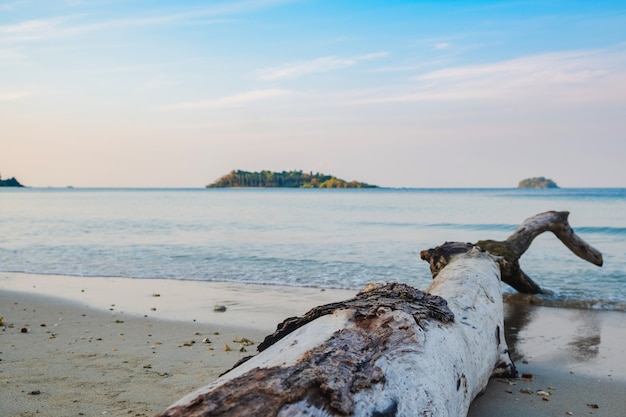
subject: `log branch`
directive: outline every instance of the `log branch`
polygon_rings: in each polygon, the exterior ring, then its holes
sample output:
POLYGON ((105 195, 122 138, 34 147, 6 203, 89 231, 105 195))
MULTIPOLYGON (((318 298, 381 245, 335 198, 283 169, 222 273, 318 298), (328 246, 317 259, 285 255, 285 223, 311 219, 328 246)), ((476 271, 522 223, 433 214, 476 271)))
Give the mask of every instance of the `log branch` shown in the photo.
MULTIPOLYGON (((522 271, 519 264, 519 259, 527 250, 535 237, 547 231, 554 233, 574 254, 587 261, 599 266, 603 264, 602 254, 579 237, 573 230, 568 222, 569 211, 548 211, 526 219, 506 241, 482 240, 474 244, 478 246, 492 254, 504 258, 504 262, 500 264, 502 276, 502 281, 511 286, 521 293, 538 294, 543 292, 540 286, 533 281, 529 276, 522 271)), ((426 251, 422 251, 420 256, 431 264, 431 272, 435 278, 438 268, 445 266, 445 259, 440 256, 433 256, 426 251), (434 264, 431 258, 444 263, 440 265, 434 264)))

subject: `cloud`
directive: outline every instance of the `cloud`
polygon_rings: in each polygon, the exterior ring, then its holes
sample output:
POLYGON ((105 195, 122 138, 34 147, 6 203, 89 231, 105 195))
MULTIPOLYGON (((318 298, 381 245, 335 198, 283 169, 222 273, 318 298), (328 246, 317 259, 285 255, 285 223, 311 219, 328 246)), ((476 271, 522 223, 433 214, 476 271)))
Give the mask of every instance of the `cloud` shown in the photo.
POLYGON ((243 0, 241 1, 225 3, 207 8, 203 8, 181 14, 186 17, 198 16, 200 17, 236 14, 245 13, 278 5, 296 2, 298 0, 243 0))
MULTIPOLYGON (((198 19, 232 15, 245 13, 294 1, 295 0, 243 0, 241 1, 199 8, 186 8, 176 12, 169 9, 167 13, 158 10, 149 15, 140 16, 121 19, 114 19, 98 21, 89 21, 90 14, 76 14, 40 19, 29 20, 9 25, 0 26, 0 43, 28 42, 76 36, 89 32, 116 28, 172 24, 198 23, 198 19)), ((72 6, 89 3, 73 0, 68 0, 67 5, 72 6)), ((11 4, 6 4, 8 9, 11 4)), ((201 22, 206 24, 207 20, 201 22)))
POLYGON ((23 57, 22 49, 20 48, 6 48, 4 49, 0 48, 0 63, 10 61, 17 61, 22 60, 24 56, 23 57))
POLYGON ((125 27, 133 27, 154 25, 172 23, 179 19, 176 15, 117 19, 94 22, 87 22, 85 15, 74 14, 72 15, 59 16, 45 19, 35 19, 23 21, 15 24, 0 26, 0 43, 9 44, 17 44, 30 42, 45 41, 56 39, 69 38, 82 35, 86 33, 102 30, 118 29, 125 27))
POLYGON ((172 85, 176 84, 176 82, 163 75, 157 75, 147 80, 144 85, 144 89, 153 90, 172 85))
POLYGON ((591 53, 581 52, 577 53, 555 53, 530 56, 499 62, 480 65, 441 69, 414 78, 415 81, 458 83, 506 80, 518 85, 537 82, 548 83, 555 83, 581 82, 591 77, 601 75, 607 71, 598 68, 598 63, 592 62, 591 53))
POLYGON ((552 86, 565 85, 581 85, 606 76, 609 70, 606 61, 594 59, 593 54, 586 52, 576 52, 572 53, 551 53, 524 57, 511 60, 475 66, 442 69, 415 77, 414 80, 427 87, 433 88, 446 93, 456 93, 470 96, 475 95, 483 98, 490 96, 496 98, 508 94, 523 93, 552 86))
POLYGON ((77 19, 77 15, 69 15, 43 19, 32 19, 13 24, 0 26, 0 43, 10 44, 11 43, 30 42, 40 40, 47 40, 53 38, 64 37, 77 32, 77 27, 71 27, 66 24, 73 19, 77 19))
POLYGON ((0 11, 10 11, 14 10, 15 2, 8 2, 4 3, 0 3, 0 11))
POLYGON ((388 56, 388 52, 379 52, 346 58, 340 58, 333 56, 322 57, 307 61, 302 61, 285 64, 281 66, 262 70, 258 79, 265 81, 269 81, 281 79, 291 79, 298 78, 302 76, 314 73, 325 73, 353 66, 362 61, 372 60, 388 56))
POLYGON ((390 55, 390 53, 385 51, 380 51, 382 52, 376 52, 358 56, 352 58, 358 61, 362 61, 373 60, 386 57, 390 55))
POLYGON ((24 21, 16 24, 0 26, 0 34, 27 34, 31 33, 40 32, 56 26, 62 20, 58 18, 53 18, 51 19, 37 19, 24 21))
POLYGON ((267 81, 279 79, 288 79, 297 78, 307 74, 316 73, 322 73, 348 67, 354 65, 355 61, 350 59, 342 59, 332 56, 327 57, 323 57, 308 61, 304 61, 286 64, 279 67, 267 69, 262 71, 259 79, 267 81))
POLYGON ((264 89, 260 90, 255 90, 223 97, 217 99, 196 101, 183 102, 163 107, 162 110, 202 109, 200 108, 219 108, 232 107, 246 104, 252 102, 275 99, 292 95, 293 91, 278 89, 264 89))
POLYGON ((434 101, 501 100, 507 100, 532 97, 548 100, 596 100, 610 97, 617 98, 626 87, 626 53, 621 47, 614 50, 559 52, 526 56, 504 61, 475 65, 442 68, 416 76, 411 79, 412 85, 406 85, 397 93, 380 94, 376 97, 364 98, 362 102, 378 103, 389 102, 434 101))
POLYGON ((15 91, 11 92, 0 92, 0 102, 7 101, 11 101, 20 99, 26 97, 30 95, 30 93, 26 91, 15 91))

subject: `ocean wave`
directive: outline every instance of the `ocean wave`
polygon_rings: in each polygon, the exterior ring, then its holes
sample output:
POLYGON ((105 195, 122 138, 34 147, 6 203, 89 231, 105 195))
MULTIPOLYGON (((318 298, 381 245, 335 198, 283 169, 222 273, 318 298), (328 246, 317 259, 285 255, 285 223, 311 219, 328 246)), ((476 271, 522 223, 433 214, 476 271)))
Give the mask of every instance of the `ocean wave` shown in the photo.
MULTIPOLYGON (((520 225, 493 223, 473 224, 451 223, 435 223, 423 225, 424 227, 463 230, 505 231, 514 232, 520 225)), ((595 234, 615 236, 622 235, 626 235, 626 227, 593 226, 585 226, 581 227, 575 227, 575 232, 583 234, 595 234)))
POLYGON ((459 230, 487 231, 508 231, 513 232, 517 227, 517 225, 507 224, 490 223, 486 224, 473 224, 451 223, 436 223, 432 224, 423 225, 429 228, 439 228, 459 230))
POLYGON ((358 222, 359 225, 388 227, 401 228, 412 228, 419 227, 417 228, 439 229, 456 230, 489 231, 508 231, 512 232, 516 229, 517 225, 507 224, 488 223, 486 224, 452 223, 443 223, 395 222, 367 221, 369 222, 358 222))
MULTIPOLYGON (((408 227, 419 227, 431 229, 461 230, 480 231, 487 231, 506 232, 513 233, 519 225, 499 223, 412 223, 400 222, 396 223, 384 222, 368 222, 367 225, 375 225, 389 227, 389 226, 401 228, 408 227)), ((575 232, 583 234, 594 234, 614 236, 626 235, 626 227, 594 226, 584 226, 582 227, 576 227, 575 232)))
POLYGON ((579 233, 590 234, 598 234, 615 236, 620 235, 626 235, 626 227, 615 227, 599 226, 594 227, 575 227, 575 231, 579 233))

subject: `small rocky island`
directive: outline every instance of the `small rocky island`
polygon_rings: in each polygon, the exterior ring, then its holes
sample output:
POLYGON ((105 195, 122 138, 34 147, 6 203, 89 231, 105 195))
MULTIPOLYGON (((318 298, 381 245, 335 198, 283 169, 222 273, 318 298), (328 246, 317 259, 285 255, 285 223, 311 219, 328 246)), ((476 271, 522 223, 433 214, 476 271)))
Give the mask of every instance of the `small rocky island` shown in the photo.
POLYGON ((532 178, 528 178, 523 180, 518 183, 518 188, 560 188, 553 180, 542 177, 534 177, 532 178))
POLYGON ((206 188, 224 188, 237 187, 241 188, 245 187, 284 188, 378 188, 377 186, 355 181, 348 182, 330 175, 318 173, 305 173, 302 171, 291 171, 273 172, 269 171, 251 172, 239 170, 234 170, 211 184, 207 185, 206 188))
POLYGON ((0 176, 0 187, 25 187, 21 184, 20 184, 18 180, 14 177, 10 178, 6 180, 2 180, 0 176))

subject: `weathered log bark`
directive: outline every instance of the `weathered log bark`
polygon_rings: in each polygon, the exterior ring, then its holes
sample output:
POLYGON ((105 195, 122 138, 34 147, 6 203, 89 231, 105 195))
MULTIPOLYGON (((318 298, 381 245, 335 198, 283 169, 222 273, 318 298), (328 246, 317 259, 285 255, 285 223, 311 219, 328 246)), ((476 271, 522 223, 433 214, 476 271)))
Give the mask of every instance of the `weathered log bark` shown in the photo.
MULTIPOLYGON (((352 299, 315 308, 302 317, 286 319, 258 348, 258 354, 240 363, 207 386, 186 396, 157 416, 311 416, 449 416, 466 416, 471 401, 484 389, 491 375, 510 376, 516 373, 514 364, 510 360, 504 335, 503 310, 499 271, 508 261, 471 244, 448 243, 422 253, 422 257, 430 262, 434 280, 426 293, 404 284, 390 283, 369 285, 352 299)), ((531 241, 518 229, 520 238, 531 241)))

